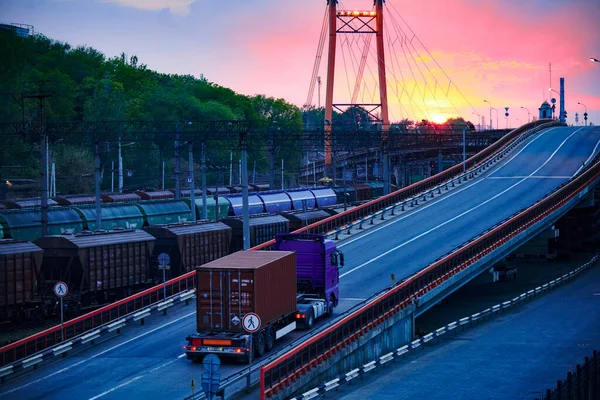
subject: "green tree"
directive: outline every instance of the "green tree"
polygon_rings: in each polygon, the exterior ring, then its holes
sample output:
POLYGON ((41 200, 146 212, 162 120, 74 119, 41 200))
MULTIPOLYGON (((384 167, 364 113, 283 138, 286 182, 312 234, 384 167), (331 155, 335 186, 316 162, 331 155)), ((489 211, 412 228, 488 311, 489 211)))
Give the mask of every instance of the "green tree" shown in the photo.
POLYGON ((82 147, 64 144, 59 144, 55 146, 54 161, 56 165, 56 178, 57 192, 62 194, 75 193, 92 193, 94 185, 94 159, 91 151, 82 147))

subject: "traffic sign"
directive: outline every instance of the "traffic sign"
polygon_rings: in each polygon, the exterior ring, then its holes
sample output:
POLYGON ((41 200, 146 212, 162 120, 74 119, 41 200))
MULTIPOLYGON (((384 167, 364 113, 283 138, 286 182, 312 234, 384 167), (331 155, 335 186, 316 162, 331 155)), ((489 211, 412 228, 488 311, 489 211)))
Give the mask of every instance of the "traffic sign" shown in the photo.
POLYGON ((243 317, 242 321, 242 325, 245 330, 250 333, 256 332, 260 329, 261 323, 260 317, 255 313, 248 313, 243 317))
POLYGON ((209 354, 203 358, 203 365, 205 369, 209 372, 217 372, 220 367, 220 361, 219 357, 213 354, 209 354))
POLYGON ((234 316, 231 321, 232 321, 233 324, 237 326, 240 323, 240 319, 236 316, 234 316))
POLYGON ((220 373, 202 373, 201 382, 202 387, 207 399, 212 400, 216 394, 220 391, 220 373))
POLYGON ((160 266, 164 267, 168 266, 170 262, 170 258, 168 254, 166 253, 160 253, 158 257, 158 261, 160 266))
POLYGON ((59 281, 54 286, 53 290, 56 296, 61 297, 63 297, 67 295, 68 291, 68 287, 66 283, 59 281))

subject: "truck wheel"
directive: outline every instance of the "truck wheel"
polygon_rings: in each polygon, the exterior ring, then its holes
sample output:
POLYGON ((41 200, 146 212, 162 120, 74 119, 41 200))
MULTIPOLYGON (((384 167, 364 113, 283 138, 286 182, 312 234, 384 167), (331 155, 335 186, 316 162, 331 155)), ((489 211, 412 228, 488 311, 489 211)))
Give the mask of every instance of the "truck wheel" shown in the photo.
POLYGON ((268 327, 266 331, 266 339, 265 343, 266 351, 269 352, 273 349, 276 337, 274 329, 272 327, 268 327))
POLYGON ((314 322, 313 309, 309 310, 306 317, 306 321, 305 323, 306 329, 311 329, 313 326, 314 322))
POLYGON ((334 303, 335 305, 333 298, 329 298, 328 302, 327 303, 327 310, 325 314, 325 317, 328 318, 332 317, 334 312, 334 303))
POLYGON ((259 358, 265 354, 265 336, 264 331, 259 331, 256 335, 254 339, 255 341, 255 346, 256 354, 259 358))

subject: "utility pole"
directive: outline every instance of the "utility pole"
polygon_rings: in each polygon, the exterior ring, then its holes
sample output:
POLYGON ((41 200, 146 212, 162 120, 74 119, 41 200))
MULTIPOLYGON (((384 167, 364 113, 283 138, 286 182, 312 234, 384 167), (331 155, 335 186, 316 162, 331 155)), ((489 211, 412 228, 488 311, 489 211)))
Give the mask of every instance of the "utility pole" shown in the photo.
POLYGON ((122 139, 120 135, 119 134, 118 149, 118 189, 119 193, 122 193, 123 189, 123 170, 122 149, 122 139))
MULTIPOLYGON (((273 190, 275 186, 274 184, 275 180, 275 157, 274 134, 274 128, 272 125, 269 130, 270 136, 269 142, 270 164, 270 190, 273 190)), ((273 121, 273 124, 277 124, 277 121, 273 121)))
POLYGON ((175 157, 176 161, 175 170, 175 178, 176 182, 175 191, 175 199, 180 199, 181 192, 180 187, 180 161, 181 157, 180 148, 180 138, 179 125, 177 122, 176 128, 175 151, 175 157))
MULTIPOLYGON (((201 181, 202 187, 202 208, 203 206, 202 215, 202 219, 207 220, 207 199, 206 194, 207 190, 206 185, 206 163, 205 144, 204 139, 201 144, 201 167, 202 183, 201 181)), ((218 207, 217 203, 214 207, 218 207)))
POLYGON ((188 179, 189 179, 191 209, 192 215, 192 221, 196 221, 196 205, 195 201, 194 178, 194 174, 193 151, 193 142, 189 140, 188 144, 189 160, 188 159, 189 167, 189 175, 188 179))
POLYGON ((99 143, 96 139, 94 148, 95 164, 95 198, 96 220, 96 229, 102 229, 101 220, 100 192, 100 171, 101 173, 100 164, 100 160, 99 143))
POLYGON ((41 93, 40 94, 24 96, 22 97, 31 98, 35 98, 39 100, 39 116, 42 126, 42 130, 40 140, 40 156, 41 200, 41 231, 42 237, 47 236, 48 214, 48 196, 47 165, 47 154, 46 150, 47 138, 45 115, 45 110, 44 99, 51 96, 51 94, 41 93))
POLYGON ((247 132, 240 132, 240 142, 242 166, 242 202, 243 224, 243 246, 244 250, 248 250, 250 247, 249 213, 248 186, 247 156, 247 132))

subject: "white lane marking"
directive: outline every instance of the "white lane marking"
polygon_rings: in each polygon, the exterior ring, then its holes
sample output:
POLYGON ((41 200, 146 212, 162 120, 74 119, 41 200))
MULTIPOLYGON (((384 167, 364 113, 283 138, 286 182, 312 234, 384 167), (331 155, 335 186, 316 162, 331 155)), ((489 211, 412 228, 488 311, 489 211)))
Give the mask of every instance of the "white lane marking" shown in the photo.
POLYGON ((525 178, 534 179, 569 179, 572 177, 570 176, 508 176, 504 177, 489 177, 485 179, 527 179, 525 178))
POLYGON ((600 144, 600 140, 599 140, 594 148, 592 152, 588 158, 584 163, 573 175, 573 177, 577 175, 584 167, 586 165, 589 163, 596 153, 596 151, 598 147, 600 144))
POLYGON ((343 247, 368 236, 394 224, 402 221, 409 217, 410 217, 429 208, 442 202, 474 186, 483 182, 483 180, 474 182, 470 182, 468 186, 465 187, 453 192, 447 196, 437 200, 419 208, 408 214, 392 221, 384 226, 379 227, 374 229, 370 229, 365 233, 352 239, 337 246, 339 248, 343 247))
POLYGON ((367 299, 365 298, 341 298, 338 300, 343 301, 364 301, 367 299))
MULTIPOLYGON (((340 278, 341 278, 355 271, 360 269, 369 264, 397 250, 446 225, 479 208, 497 198, 524 182, 529 178, 524 178, 503 191, 472 208, 430 229, 403 243, 356 267, 341 275, 340 278)), ((530 176, 534 175, 546 165, 547 165, 565 143, 569 139, 580 129, 574 132, 566 138, 561 143, 557 148, 548 158, 544 163, 529 175, 530 176)))
MULTIPOLYGON (((426 206, 421 207, 411 213, 400 218, 396 219, 389 223, 383 226, 373 229, 368 230, 366 233, 359 235, 352 239, 338 245, 337 247, 340 248, 355 242, 379 231, 380 230, 390 226, 391 225, 400 222, 409 217, 415 214, 423 211, 452 197, 461 193, 461 192, 471 188, 472 187, 483 182, 483 179, 478 181, 469 183, 466 187, 460 189, 434 202, 430 203, 426 206)), ((535 138, 522 149, 513 157, 504 164, 499 167, 499 169, 510 162, 528 146, 540 138, 545 134, 551 131, 556 128, 552 128, 545 132, 535 138)), ((490 175, 496 172, 497 171, 492 171, 490 175)), ((485 178, 489 180, 489 175, 485 178)), ((344 274, 339 277, 345 276, 344 274)))
POLYGON ((556 128, 552 128, 535 137, 531 142, 530 142, 521 149, 506 162, 505 164, 501 165, 496 169, 490 173, 488 177, 490 177, 507 165, 518 156, 526 149, 536 141, 556 128))
POLYGON ((120 384, 96 396, 89 398, 89 400, 95 400, 115 391, 136 381, 169 365, 186 356, 185 352, 184 354, 179 355, 176 360, 172 360, 150 370, 148 373, 136 376, 128 381, 120 384))
POLYGON ((0 393, 0 396, 6 395, 38 383, 43 381, 49 378, 67 371, 84 363, 129 343, 154 332, 170 325, 178 322, 183 319, 196 314, 195 312, 192 312, 165 324, 135 337, 101 352, 76 363, 68 367, 62 369, 53 373, 26 384, 2 393, 0 393))

